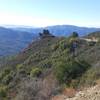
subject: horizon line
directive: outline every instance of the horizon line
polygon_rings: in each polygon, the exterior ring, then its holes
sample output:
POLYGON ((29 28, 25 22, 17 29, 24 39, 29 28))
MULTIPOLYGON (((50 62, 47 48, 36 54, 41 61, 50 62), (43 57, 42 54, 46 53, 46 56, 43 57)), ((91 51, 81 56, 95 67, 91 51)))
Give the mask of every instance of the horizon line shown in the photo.
POLYGON ((14 24, 0 24, 1 27, 9 27, 7 28, 12 27, 17 27, 15 28, 20 27, 18 28, 23 27, 30 28, 34 27, 32 28, 43 28, 55 26, 73 26, 87 28, 100 28, 100 26, 86 26, 84 25, 85 26, 81 25, 67 24, 56 24, 52 25, 40 26, 28 25, 18 24, 20 25, 14 24))

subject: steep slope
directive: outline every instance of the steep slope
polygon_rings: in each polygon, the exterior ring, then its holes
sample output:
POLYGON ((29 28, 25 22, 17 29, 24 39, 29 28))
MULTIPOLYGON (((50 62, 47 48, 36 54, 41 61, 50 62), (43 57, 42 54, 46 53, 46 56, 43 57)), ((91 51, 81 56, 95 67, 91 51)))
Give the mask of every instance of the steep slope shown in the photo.
POLYGON ((98 59, 93 60, 90 58, 94 58, 95 54, 89 53, 93 51, 90 50, 93 50, 99 53, 100 44, 98 44, 98 43, 93 46, 88 45, 88 43, 86 42, 79 41, 79 46, 77 52, 77 56, 75 57, 74 58, 70 52, 70 48, 71 44, 70 42, 71 38, 70 38, 48 37, 46 38, 45 38, 34 41, 26 48, 15 57, 7 61, 1 66, 1 63, 0 65, 2 68, 2 70, 0 70, 0 99, 2 100, 5 98, 8 100, 50 100, 52 96, 56 96, 57 94, 62 93, 62 92, 65 87, 64 86, 77 88, 85 85, 89 86, 94 84, 100 77, 97 75, 100 73, 99 62, 100 56, 98 53, 97 58, 98 59), (91 82, 91 78, 92 80, 92 84, 90 84, 91 82), (91 72, 93 73, 92 75, 91 77, 91 72))
MULTIPOLYGON (((52 53, 52 50, 51 45, 55 44, 59 39, 60 38, 49 38, 51 39, 46 38, 48 39, 39 40, 32 43, 29 47, 25 49, 26 50, 22 52, 14 59, 13 59, 5 65, 3 66, 7 66, 3 69, 5 70, 6 69, 9 70, 7 69, 13 70, 10 72, 12 73, 10 77, 12 79, 10 80, 7 77, 7 82, 3 77, 3 79, 1 83, 3 82, 3 86, 4 84, 12 88, 9 88, 7 95, 9 95, 8 93, 10 93, 10 100, 11 99, 13 100, 15 97, 15 100, 31 100, 32 98, 36 100, 38 100, 40 98, 44 100, 43 98, 45 98, 49 100, 51 92, 54 91, 57 86, 56 80, 51 73, 51 62, 48 60, 52 53), (36 69, 37 67, 37 71, 41 72, 41 67, 42 69, 42 73, 40 77, 39 75, 39 78, 32 76, 30 78, 30 72, 33 73, 34 69, 36 69), (12 94, 13 92, 16 97, 12 96, 12 94), (8 83, 5 83, 3 80, 4 80, 8 83), (50 81, 50 84, 48 84, 48 81, 50 81), (48 94, 43 94, 42 90, 43 92, 48 94), (23 86, 25 85, 26 89, 23 86), (54 80, 51 80, 52 78, 54 80), (28 93, 30 91, 29 95, 28 93), (49 89, 50 91, 47 90, 49 89), (8 69, 7 68, 8 65, 8 69), (49 78, 50 80, 48 80, 49 78), (29 82, 29 86, 28 84, 29 82), (54 90, 53 88, 54 86, 54 90), (17 96, 16 94, 17 92, 17 96), (27 96, 26 94, 27 92, 27 96), (9 80, 9 83, 8 81, 9 80), (20 88, 22 89, 19 89, 20 88)), ((0 76, 0 78, 1 80, 2 78, 0 76)), ((0 75, 1 76, 2 76, 2 74, 0 75)), ((9 74, 9 71, 8 72, 9 74)), ((9 78, 9 75, 8 76, 9 78)))

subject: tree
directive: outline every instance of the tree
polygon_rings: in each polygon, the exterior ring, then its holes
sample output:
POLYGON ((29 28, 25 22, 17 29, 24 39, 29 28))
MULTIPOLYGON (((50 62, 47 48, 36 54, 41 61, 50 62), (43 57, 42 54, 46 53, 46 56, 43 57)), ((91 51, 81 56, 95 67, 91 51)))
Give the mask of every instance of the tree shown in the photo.
POLYGON ((49 31, 49 30, 44 29, 42 33, 39 33, 40 38, 53 37, 54 37, 49 31))
POLYGON ((78 33, 77 32, 73 32, 72 35, 72 37, 77 38, 75 37, 79 37, 78 33))
POLYGON ((49 30, 45 30, 44 28, 43 33, 45 35, 49 35, 50 34, 49 30))
POLYGON ((39 33, 39 36, 42 37, 42 33, 39 33))

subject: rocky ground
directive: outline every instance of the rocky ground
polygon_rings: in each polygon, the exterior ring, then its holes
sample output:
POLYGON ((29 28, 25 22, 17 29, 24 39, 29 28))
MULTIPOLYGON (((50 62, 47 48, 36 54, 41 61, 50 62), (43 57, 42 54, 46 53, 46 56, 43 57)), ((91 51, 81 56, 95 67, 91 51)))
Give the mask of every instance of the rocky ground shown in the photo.
POLYGON ((64 95, 60 95, 53 98, 52 100, 100 100, 100 85, 96 85, 96 86, 89 88, 85 89, 82 91, 77 92, 75 96, 71 98, 66 98, 68 97, 64 95))
POLYGON ((100 100, 100 85, 97 85, 91 88, 86 89, 88 90, 81 91, 76 94, 74 98, 69 98, 65 100, 100 100))

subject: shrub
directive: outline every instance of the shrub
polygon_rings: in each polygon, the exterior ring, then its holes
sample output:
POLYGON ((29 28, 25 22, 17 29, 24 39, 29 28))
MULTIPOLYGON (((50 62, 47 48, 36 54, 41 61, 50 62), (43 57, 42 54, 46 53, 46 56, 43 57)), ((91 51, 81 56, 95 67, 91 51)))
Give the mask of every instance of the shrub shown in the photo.
POLYGON ((23 75, 21 76, 27 75, 28 71, 28 69, 25 69, 27 68, 22 65, 24 64, 19 64, 15 67, 17 68, 17 72, 21 75, 23 75))
POLYGON ((8 68, 4 70, 0 73, 0 79, 1 83, 5 84, 9 84, 9 83, 13 78, 15 73, 13 72, 15 71, 10 71, 12 70, 8 68))
POLYGON ((14 72, 12 70, 10 73, 5 76, 2 80, 3 85, 4 84, 7 84, 8 85, 13 78, 14 76, 14 72))
POLYGON ((16 100, 40 100, 42 99, 39 97, 38 95, 38 97, 39 99, 36 98, 36 97, 38 93, 38 91, 39 93, 41 89, 43 85, 42 86, 43 82, 43 81, 36 79, 38 80, 34 79, 25 79, 22 83, 21 81, 20 88, 18 88, 18 92, 15 98, 13 99, 16 100))
POLYGON ((100 79, 100 66, 94 66, 96 67, 92 67, 88 70, 86 72, 82 77, 80 81, 80 87, 82 85, 86 86, 90 86, 95 84, 96 82, 96 80, 100 79))
POLYGON ((30 71, 30 76, 33 77, 39 77, 42 72, 43 71, 39 68, 32 68, 31 73, 30 71))
POLYGON ((97 43, 92 41, 88 43, 89 46, 93 46, 97 43))
POLYGON ((4 69, 0 74, 0 80, 2 81, 3 78, 10 73, 11 70, 8 68, 4 69))
POLYGON ((7 96, 7 86, 1 85, 0 88, 0 97, 2 98, 7 96))
POLYGON ((81 76, 86 70, 89 66, 88 64, 84 62, 84 65, 82 61, 79 61, 71 60, 69 61, 63 61, 57 62, 56 66, 55 67, 55 74, 60 83, 66 83, 64 82, 70 83, 72 79, 75 79, 81 76))
POLYGON ((75 38, 79 37, 79 34, 77 32, 73 32, 71 37, 75 38))
POLYGON ((46 59, 42 61, 37 65, 41 66, 42 70, 43 69, 47 68, 45 69, 50 68, 51 68, 52 64, 51 59, 46 59))
POLYGON ((21 64, 19 64, 16 66, 17 70, 23 69, 23 65, 21 64))
POLYGON ((60 40, 59 47, 61 50, 65 50, 67 47, 66 43, 67 45, 67 41, 66 40, 62 40, 61 42, 60 40))
POLYGON ((58 46, 60 45, 56 44, 52 46, 51 47, 53 51, 55 51, 60 47, 58 46))
POLYGON ((64 38, 64 39, 58 42, 54 45, 52 46, 52 50, 56 51, 58 49, 62 51, 69 48, 69 38, 64 38))

